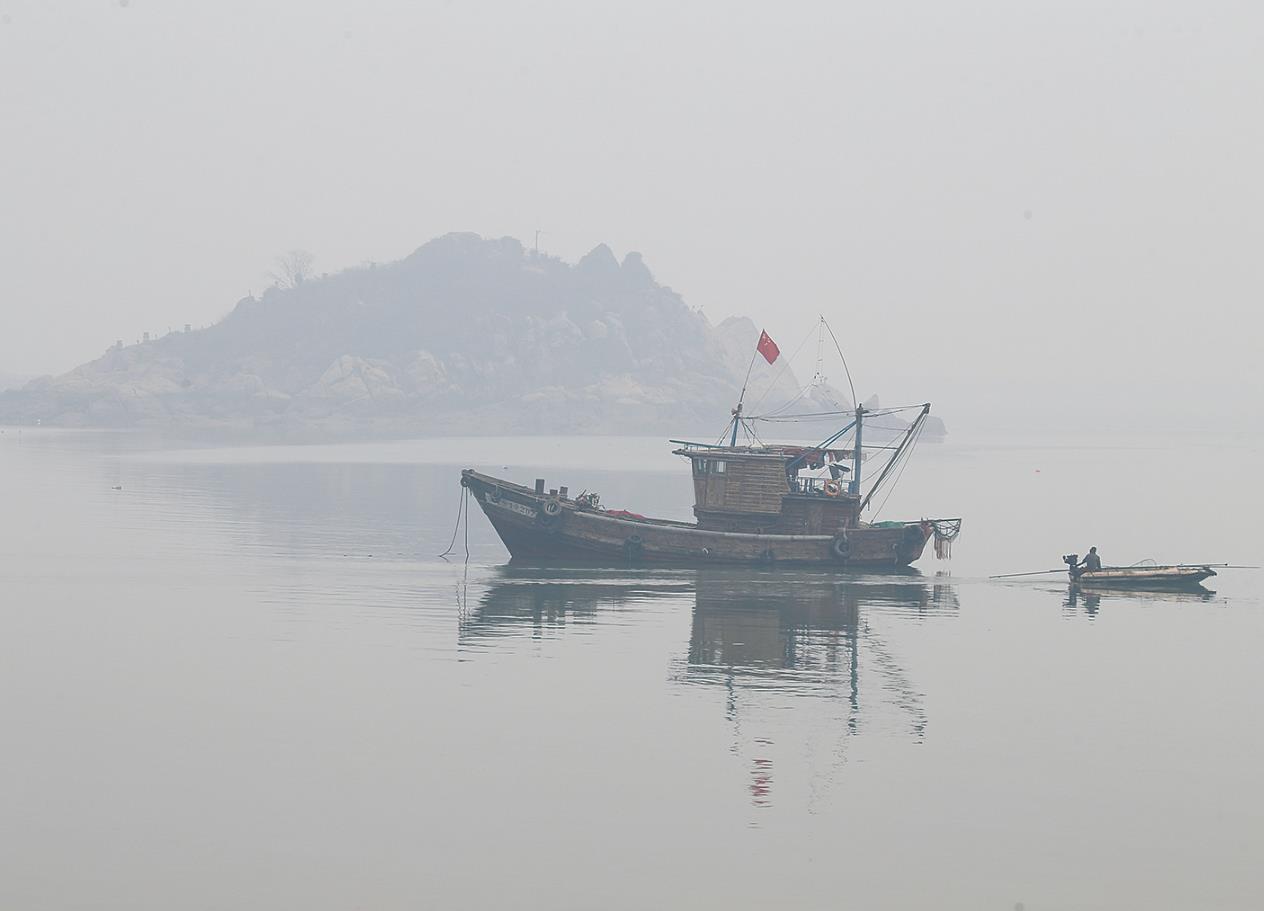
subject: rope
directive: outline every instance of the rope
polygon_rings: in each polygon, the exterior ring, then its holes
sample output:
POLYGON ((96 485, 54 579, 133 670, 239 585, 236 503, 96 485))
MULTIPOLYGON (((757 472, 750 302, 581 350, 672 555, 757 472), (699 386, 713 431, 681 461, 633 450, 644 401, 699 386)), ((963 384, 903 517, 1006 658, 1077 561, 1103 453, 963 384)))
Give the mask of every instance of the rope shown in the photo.
POLYGON ((841 359, 847 376, 851 393, 853 405, 859 405, 848 366, 839 344, 831 328, 823 316, 820 317, 822 325, 824 324, 834 343, 841 359))
POLYGON ((778 415, 784 411, 797 403, 805 397, 812 386, 808 385, 801 388, 794 398, 789 400, 781 406, 767 413, 767 416, 754 417, 750 420, 774 420, 771 416, 778 415))
POLYGON ((462 486, 458 507, 458 512, 451 541, 448 548, 444 552, 437 555, 441 558, 445 557, 453 552, 461 524, 462 515, 464 514, 466 519, 465 526, 465 549, 467 561, 469 556, 468 533, 468 502, 469 488, 462 486))
MULTIPOLYGON (((786 422, 799 420, 807 418, 818 418, 850 416, 855 412, 846 410, 804 413, 778 416, 778 411, 774 410, 766 415, 748 416, 747 420, 762 420, 770 422, 786 422)), ((865 412, 866 417, 870 418, 888 416, 906 411, 919 410, 925 406, 922 404, 884 408, 865 412)))
MULTIPOLYGON (((798 356, 803 347, 811 336, 811 329, 808 332, 790 357, 785 359, 782 366, 772 378, 762 394, 750 408, 753 410, 758 407, 774 387, 776 382, 789 367, 794 358, 798 356)), ((809 387, 805 387, 793 401, 797 401, 809 387)))
MULTIPOLYGON (((873 515, 874 520, 880 515, 890 497, 898 485, 904 471, 907 467, 911 459, 913 453, 921 439, 921 432, 919 431, 902 457, 902 463, 899 467, 894 478, 882 503, 873 515)), ((897 457, 898 453, 892 456, 892 460, 897 457)))

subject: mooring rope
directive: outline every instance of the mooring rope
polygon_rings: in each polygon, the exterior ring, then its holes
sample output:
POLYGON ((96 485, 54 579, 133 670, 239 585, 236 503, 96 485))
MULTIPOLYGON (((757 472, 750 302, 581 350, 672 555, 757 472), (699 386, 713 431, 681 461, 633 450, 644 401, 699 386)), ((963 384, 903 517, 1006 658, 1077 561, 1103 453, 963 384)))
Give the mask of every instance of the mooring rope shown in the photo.
POLYGON ((465 553, 467 561, 469 556, 468 529, 468 502, 469 488, 462 486, 458 507, 458 512, 451 541, 448 548, 437 556, 444 558, 453 552, 461 524, 462 516, 465 516, 465 553))

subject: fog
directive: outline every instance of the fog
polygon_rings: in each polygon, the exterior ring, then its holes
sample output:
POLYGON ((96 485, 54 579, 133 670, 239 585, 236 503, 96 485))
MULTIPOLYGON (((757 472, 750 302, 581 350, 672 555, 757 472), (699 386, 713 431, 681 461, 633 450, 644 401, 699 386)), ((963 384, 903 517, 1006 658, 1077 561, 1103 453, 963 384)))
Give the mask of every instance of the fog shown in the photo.
POLYGON ((712 318, 748 314, 791 350, 824 312, 839 333, 860 392, 889 402, 933 400, 950 424, 999 427, 1052 420, 1072 427, 1259 424, 1264 375, 1258 362, 1264 70, 1259 64, 1264 16, 1254 4, 1131 3, 777 4, 289 2, 158 3, 153 0, 0 0, 0 201, 0 373, 58 373, 96 356, 115 340, 218 320, 242 295, 265 288, 275 256, 294 247, 312 251, 318 272, 400 257, 436 235, 459 230, 524 240, 572 262, 598 243, 642 252, 654 275, 712 318))

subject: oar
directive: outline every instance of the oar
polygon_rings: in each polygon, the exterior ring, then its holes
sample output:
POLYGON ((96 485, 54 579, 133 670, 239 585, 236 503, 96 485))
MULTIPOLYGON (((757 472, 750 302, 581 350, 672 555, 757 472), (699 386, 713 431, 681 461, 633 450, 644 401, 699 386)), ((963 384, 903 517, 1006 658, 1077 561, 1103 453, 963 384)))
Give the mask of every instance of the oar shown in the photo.
POLYGON ((1060 569, 1055 569, 1040 571, 994 575, 987 577, 990 579, 1000 579, 1039 575, 1053 573, 1063 573, 1068 571, 1065 567, 1060 569))

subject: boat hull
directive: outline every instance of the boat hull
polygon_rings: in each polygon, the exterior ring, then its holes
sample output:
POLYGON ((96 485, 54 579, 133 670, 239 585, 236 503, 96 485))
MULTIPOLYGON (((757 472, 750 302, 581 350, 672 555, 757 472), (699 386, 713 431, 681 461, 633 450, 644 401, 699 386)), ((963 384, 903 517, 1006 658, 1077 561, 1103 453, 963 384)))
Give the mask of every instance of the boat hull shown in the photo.
POLYGON ((826 535, 729 532, 703 529, 694 524, 605 513, 572 501, 537 493, 531 489, 466 469, 461 482, 476 499, 513 558, 555 560, 619 565, 638 564, 649 565, 672 564, 703 565, 720 564, 828 566, 841 569, 906 567, 921 556, 934 528, 928 523, 919 522, 880 527, 859 526, 836 536, 826 535))
POLYGON ((1123 567, 1113 567, 1092 571, 1082 571, 1071 575, 1071 584, 1088 589, 1106 588, 1163 591, 1196 590, 1200 588, 1203 581, 1217 574, 1209 566, 1185 566, 1123 567))

